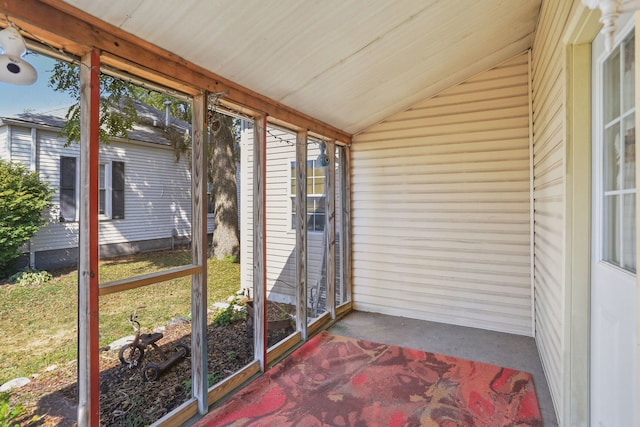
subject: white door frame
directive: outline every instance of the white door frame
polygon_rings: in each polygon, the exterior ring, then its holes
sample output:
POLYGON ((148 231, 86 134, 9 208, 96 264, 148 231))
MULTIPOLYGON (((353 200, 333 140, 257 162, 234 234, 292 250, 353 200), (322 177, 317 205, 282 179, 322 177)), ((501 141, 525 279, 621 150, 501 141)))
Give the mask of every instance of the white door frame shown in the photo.
MULTIPOLYGON (((591 175, 591 44, 602 26, 599 21, 600 12, 591 10, 579 1, 567 23, 562 41, 565 48, 566 92, 566 149, 564 158, 565 168, 565 199, 564 280, 565 286, 564 301, 564 326, 562 340, 564 344, 562 402, 558 402, 561 425, 588 425, 589 407, 589 346, 590 322, 591 175)), ((636 40, 640 40, 640 11, 635 15, 636 27, 636 40)), ((640 178, 640 150, 636 150, 636 177, 640 178)), ((640 67, 636 67, 636 82, 640 82, 640 67)), ((636 43, 636 57, 640 57, 640 43, 636 43)), ((640 91, 636 91, 636 105, 640 105, 640 91)), ((636 114, 636 128, 640 128, 640 114, 636 114)), ((640 212, 640 197, 636 197, 637 212, 640 212)), ((636 219, 636 227, 640 230, 640 214, 636 219)), ((640 286, 637 286, 637 297, 640 307, 640 286)), ((640 360, 638 360, 638 382, 640 386, 640 360)), ((638 331, 640 331, 640 310, 637 316, 638 331)), ((637 254, 640 254, 640 239, 637 239, 637 254)), ((640 404, 637 409, 640 415, 640 404)))
POLYGON ((556 402, 560 425, 588 426, 589 412, 589 389, 590 291, 591 233, 591 82, 591 44, 602 26, 599 22, 600 13, 589 9, 581 3, 570 18, 562 41, 566 49, 566 114, 565 187, 564 292, 564 324, 562 340, 565 354, 562 361, 562 402, 556 402))

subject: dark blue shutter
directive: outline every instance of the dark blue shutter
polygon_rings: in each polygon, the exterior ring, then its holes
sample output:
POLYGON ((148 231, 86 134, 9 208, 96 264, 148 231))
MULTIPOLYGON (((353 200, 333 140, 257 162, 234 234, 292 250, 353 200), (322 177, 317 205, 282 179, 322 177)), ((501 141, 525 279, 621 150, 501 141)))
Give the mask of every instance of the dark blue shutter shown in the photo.
POLYGON ((76 157, 60 157, 60 222, 72 222, 76 220, 76 157))
POLYGON ((112 219, 124 219, 125 210, 124 197, 125 193, 124 162, 112 162, 112 219))

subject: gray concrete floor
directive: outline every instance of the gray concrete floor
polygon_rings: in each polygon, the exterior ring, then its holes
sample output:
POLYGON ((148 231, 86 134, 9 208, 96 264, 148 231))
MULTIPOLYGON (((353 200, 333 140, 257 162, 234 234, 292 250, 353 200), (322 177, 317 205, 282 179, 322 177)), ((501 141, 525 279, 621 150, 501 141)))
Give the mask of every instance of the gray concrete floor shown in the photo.
POLYGON ((372 313, 356 312, 349 314, 329 329, 332 334, 367 340, 375 342, 411 348, 429 352, 442 354, 519 370, 532 374, 544 425, 550 427, 558 425, 547 382, 543 372, 534 338, 478 329, 372 313))

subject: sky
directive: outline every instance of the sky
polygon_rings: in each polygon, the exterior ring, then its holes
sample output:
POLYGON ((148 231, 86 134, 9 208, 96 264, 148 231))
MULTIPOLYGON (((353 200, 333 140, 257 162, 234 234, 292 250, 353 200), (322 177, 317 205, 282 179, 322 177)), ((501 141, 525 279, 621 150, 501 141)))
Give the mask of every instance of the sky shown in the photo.
POLYGON ((63 107, 68 107, 74 101, 65 94, 53 91, 48 85, 49 76, 55 61, 43 55, 34 53, 26 55, 23 59, 32 64, 36 69, 38 73, 38 79, 33 85, 27 86, 18 86, 0 82, 0 117, 12 116, 27 111, 46 112, 63 107))

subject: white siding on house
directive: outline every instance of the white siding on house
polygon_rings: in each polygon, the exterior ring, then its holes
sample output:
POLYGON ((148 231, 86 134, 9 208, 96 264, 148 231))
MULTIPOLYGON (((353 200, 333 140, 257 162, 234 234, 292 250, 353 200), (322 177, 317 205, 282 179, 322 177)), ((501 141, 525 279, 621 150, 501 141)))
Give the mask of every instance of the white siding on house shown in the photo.
POLYGON ((296 233, 292 226, 290 196, 291 180, 290 176, 291 162, 295 160, 295 144, 296 134, 288 133, 270 127, 267 139, 266 159, 267 163, 266 168, 267 179, 265 184, 266 196, 266 213, 265 217, 266 233, 267 299, 292 302, 296 301, 296 233), (277 138, 290 142, 288 144, 277 138))
MULTIPOLYGON (((174 233, 178 236, 189 236, 191 232, 190 226, 191 212, 191 192, 190 175, 184 155, 178 163, 175 162, 173 152, 169 147, 159 145, 129 142, 113 142, 108 145, 100 145, 100 162, 120 161, 125 163, 125 218, 120 220, 100 220, 99 239, 100 245, 109 244, 171 238, 174 233)), ((78 145, 74 144, 64 148, 64 143, 55 132, 38 131, 40 177, 56 188, 51 216, 51 222, 34 236, 32 249, 36 251, 76 247, 78 239, 78 224, 74 222, 59 222, 60 196, 59 192, 60 172, 60 156, 79 157, 78 145)))
POLYGON ((565 76, 564 70, 565 52, 562 37, 572 5, 572 1, 544 1, 532 53, 533 123, 534 147, 534 207, 535 235, 534 244, 535 268, 536 340, 541 359, 559 420, 563 419, 562 409, 563 369, 563 333, 565 317, 563 271, 564 253, 565 171, 564 156, 566 144, 564 127, 566 110, 564 98, 565 76))
POLYGON ((240 276, 240 285, 242 289, 250 289, 253 297, 253 243, 254 239, 253 218, 253 140, 253 128, 246 128, 241 131, 240 152, 241 175, 240 184, 240 192, 242 196, 240 199, 240 210, 241 214, 239 218, 240 224, 240 261, 241 265, 240 276))
POLYGON ((12 162, 19 162, 29 169, 31 161, 32 139, 31 128, 23 127, 11 126, 11 152, 10 157, 12 162))
POLYGON ((0 127, 0 159, 6 161, 10 160, 10 156, 8 142, 8 135, 10 127, 6 125, 0 127))
POLYGON ((64 148, 64 140, 58 137, 56 131, 38 131, 38 159, 40 178, 56 189, 52 199, 52 204, 47 225, 38 231, 31 241, 33 251, 38 251, 78 247, 78 222, 60 222, 60 157, 75 157, 79 160, 79 151, 77 143, 64 148))
MULTIPOLYGON (((294 303, 296 299, 296 232, 292 227, 290 190, 291 186, 291 162, 295 162, 295 133, 270 127, 267 134, 266 167, 266 238, 267 296, 269 300, 294 303)), ((241 212, 250 213, 253 200, 253 130, 249 129, 243 135, 241 146, 242 167, 241 190, 241 212)), ((241 287, 253 289, 253 218, 246 214, 241 217, 241 287)), ((309 232, 307 245, 308 285, 315 284, 320 274, 322 239, 322 232, 309 232)), ((308 159, 314 159, 319 153, 318 144, 309 144, 308 159)))
POLYGON ((523 54, 419 104, 355 136, 352 147, 353 231, 353 300, 355 309, 528 335, 532 335, 530 248, 530 193, 528 56, 523 54))

